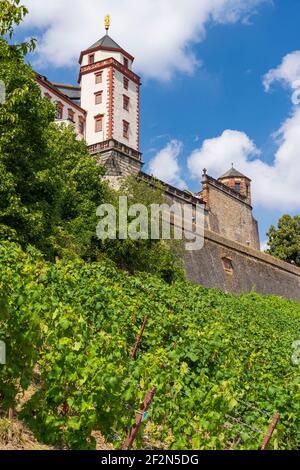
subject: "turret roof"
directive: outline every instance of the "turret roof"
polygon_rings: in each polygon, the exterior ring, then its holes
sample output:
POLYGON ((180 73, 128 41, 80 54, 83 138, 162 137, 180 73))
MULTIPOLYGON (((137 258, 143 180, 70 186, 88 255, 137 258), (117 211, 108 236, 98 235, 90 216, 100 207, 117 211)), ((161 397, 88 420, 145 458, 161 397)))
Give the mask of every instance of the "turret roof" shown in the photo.
POLYGON ((123 49, 107 34, 104 36, 99 40, 87 49, 94 49, 98 47, 103 47, 111 49, 123 49))
POLYGON ((107 34, 104 36, 95 43, 92 45, 87 49, 81 52, 79 60, 80 65, 82 63, 82 59, 84 54, 89 53, 89 51, 104 50, 116 51, 120 52, 133 62, 134 61, 134 57, 126 51, 107 34))
POLYGON ((245 178, 249 180, 249 178, 235 169, 233 166, 231 169, 227 171, 224 175, 219 178, 219 180, 222 179, 234 177, 245 178))

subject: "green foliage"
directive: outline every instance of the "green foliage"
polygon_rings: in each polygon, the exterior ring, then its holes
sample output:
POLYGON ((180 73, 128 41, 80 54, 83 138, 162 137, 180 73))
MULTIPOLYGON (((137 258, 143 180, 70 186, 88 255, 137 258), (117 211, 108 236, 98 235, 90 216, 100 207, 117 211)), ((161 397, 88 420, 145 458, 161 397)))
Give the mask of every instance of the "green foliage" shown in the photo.
MULTIPOLYGON (((1 291, 7 292, 10 308, 39 318, 43 337, 39 360, 41 386, 23 411, 23 415, 38 435, 46 442, 76 449, 93 448, 91 430, 100 430, 108 441, 119 447, 123 441, 145 394, 155 384, 157 388, 149 420, 141 430, 137 448, 144 448, 142 437, 146 425, 147 441, 160 448, 185 449, 227 449, 234 445, 238 449, 258 449, 273 414, 278 410, 282 415, 270 448, 295 449, 300 446, 300 368, 292 364, 293 342, 299 339, 300 323, 300 305, 280 298, 251 294, 235 296, 180 281, 171 285, 148 275, 131 276, 116 269, 112 263, 59 263, 55 265, 42 262, 35 253, 26 256, 12 244, 6 243, 2 245, 0 265, 1 291), (130 354, 146 314, 149 318, 136 360, 131 359, 130 354)), ((0 331, 8 331, 6 319, 2 317, 0 331)), ((22 333, 30 329, 29 321, 22 333)), ((19 332, 21 349, 23 337, 19 332)))
MULTIPOLYGON (((27 8, 20 4, 20 0, 0 0, 0 47, 6 49, 7 54, 14 55, 19 54, 24 55, 29 52, 33 50, 35 46, 35 40, 30 40, 17 45, 9 46, 8 48, 6 41, 2 39, 2 36, 7 36, 12 40, 15 25, 19 25, 21 23, 28 12, 27 8)), ((1 59, 5 56, 0 54, 1 59)))
POLYGON ((6 245, 0 244, 0 263, 5 269, 1 270, 0 281, 0 339, 6 343, 6 365, 0 365, 0 390, 1 404, 4 408, 13 407, 18 389, 25 390, 31 382, 33 369, 38 359, 42 336, 41 331, 41 310, 47 308, 43 303, 44 287, 39 284, 39 278, 45 266, 38 258, 34 263, 21 249, 14 245, 10 245, 9 251, 6 245))
MULTIPOLYGON (((151 205, 156 204, 160 205, 165 203, 163 188, 159 182, 153 179, 152 185, 143 181, 135 176, 131 176, 123 180, 123 181, 118 191, 116 191, 112 200, 116 210, 117 216, 117 221, 119 221, 119 198, 123 196, 127 196, 128 209, 136 204, 140 204, 147 208, 148 214, 148 227, 146 231, 143 231, 143 227, 138 226, 137 231, 141 233, 141 238, 137 240, 129 238, 124 240, 120 239, 120 226, 118 226, 117 236, 117 240, 108 240, 103 243, 103 249, 112 260, 120 267, 132 273, 139 272, 147 272, 158 276, 170 283, 179 278, 184 279, 184 274, 182 260, 182 242, 174 240, 158 240, 152 239, 151 232, 151 205), (147 239, 142 239, 144 234, 147 239)), ((136 216, 132 217, 128 216, 126 220, 129 228, 132 222, 136 227, 136 216)))
MULTIPOLYGON (((9 45, 2 36, 0 42, 0 55, 1 59, 0 76, 6 87, 6 101, 0 108, 0 238, 20 242, 23 247, 34 245, 52 260, 57 256, 80 256, 86 259, 96 259, 100 247, 95 234, 96 222, 96 209, 105 199, 109 198, 109 192, 102 178, 104 171, 89 154, 85 143, 77 141, 74 130, 63 126, 59 127, 53 123, 55 112, 54 106, 41 96, 34 72, 24 61, 24 55, 30 48, 23 44, 18 47, 9 45)), ((1 1, 1 33, 13 36, 13 24, 19 24, 26 11, 18 2, 1 1)))
POLYGON ((85 143, 76 140, 73 128, 52 124, 49 128, 47 134, 48 149, 51 156, 51 164, 39 174, 39 185, 38 194, 41 194, 41 189, 47 199, 44 210, 45 220, 45 237, 43 244, 40 240, 28 241, 36 246, 53 259, 54 256, 65 257, 81 257, 87 260, 95 260, 100 250, 100 245, 96 237, 96 231, 97 219, 96 212, 98 205, 110 199, 111 192, 103 179, 104 170, 88 152, 85 143))
MULTIPOLYGON (((108 256, 130 272, 143 271, 153 272, 170 281, 182 274, 177 245, 158 241, 146 240, 108 242, 102 245, 96 237, 96 229, 97 223, 96 210, 99 205, 105 202, 115 202, 121 192, 114 194, 103 180, 104 169, 89 154, 85 143, 77 141, 74 130, 70 127, 60 126, 53 123, 55 112, 54 106, 41 96, 34 72, 24 61, 24 54, 30 50, 32 44, 26 43, 16 46, 9 45, 3 35, 13 36, 14 25, 20 23, 27 10, 16 1, 11 2, 2 0, 0 14, 1 27, 0 52, 1 61, 0 78, 6 85, 6 101, 0 108, 0 239, 18 242, 25 248, 29 245, 35 246, 52 262, 56 257, 73 259, 77 256, 89 261, 108 256)), ((137 202, 147 204, 161 201, 161 189, 130 179, 121 190, 129 195, 130 203, 137 202)))
MULTIPOLYGON (((23 55, 32 47, 32 43, 11 46, 1 37, 0 42, 0 78, 7 86, 7 101, 0 109, 0 234, 2 241, 0 247, 0 339, 7 345, 7 365, 0 365, 0 396, 2 409, 14 406, 18 392, 25 391, 31 381, 34 367, 38 364, 41 386, 23 409, 23 416, 44 441, 77 449, 94 448, 91 431, 100 430, 109 442, 120 447, 146 393, 154 384, 158 387, 147 428, 148 439, 159 447, 179 449, 225 449, 232 448, 257 449, 263 436, 252 429, 265 431, 271 415, 277 411, 281 412, 281 420, 271 447, 283 449, 297 449, 300 445, 300 369, 292 364, 293 342, 299 340, 300 305, 283 299, 253 294, 234 296, 196 286, 179 279, 180 269, 176 264, 172 245, 146 240, 115 242, 101 247, 95 237, 96 207, 112 197, 101 178, 103 171, 88 154, 84 143, 78 142, 72 129, 58 128, 53 124, 54 108, 41 97, 33 72, 24 62, 23 55), (136 361, 129 356, 146 315, 149 319, 136 361), (111 261, 86 264, 81 259, 100 259, 104 251, 128 272, 119 271, 111 261), (130 275, 137 271, 156 273, 168 281, 178 280, 170 285, 157 277, 146 274, 130 275), (59 256, 64 259, 55 265, 45 261, 37 248, 49 259, 59 256), (6 240, 18 241, 26 250, 15 244, 6 240)), ((27 10, 16 1, 0 0, 0 33, 12 37, 14 24, 19 24, 27 10)), ((130 180, 125 188, 130 204, 134 202, 148 204, 160 202, 161 190, 130 180)), ((287 229, 286 245, 297 244, 299 220, 295 218, 293 230, 287 229)), ((283 258, 298 263, 299 252, 295 249, 283 258)), ((136 445, 140 448, 144 446, 141 439, 136 445)), ((277 239, 272 230, 270 240, 277 239)), ((278 242, 274 250, 281 248, 278 242)))
POLYGON ((269 236, 268 244, 269 248, 268 253, 280 259, 296 265, 300 267, 300 217, 298 216, 293 217, 289 215, 285 215, 278 221, 278 227, 276 228, 272 225, 267 235, 269 236))

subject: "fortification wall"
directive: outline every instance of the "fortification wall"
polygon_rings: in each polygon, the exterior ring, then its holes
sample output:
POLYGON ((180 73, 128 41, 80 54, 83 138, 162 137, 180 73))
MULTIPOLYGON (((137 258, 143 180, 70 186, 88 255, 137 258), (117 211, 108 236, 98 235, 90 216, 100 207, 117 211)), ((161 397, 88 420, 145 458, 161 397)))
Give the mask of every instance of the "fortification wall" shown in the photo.
POLYGON ((300 302, 300 269, 248 247, 224 238, 219 235, 206 230, 205 235, 205 246, 201 251, 185 252, 185 265, 188 279, 196 283, 203 285, 207 287, 218 288, 226 292, 240 293, 245 292, 255 291, 262 294, 271 294, 292 299, 300 302), (232 269, 226 269, 228 266, 228 262, 232 264, 232 269))
POLYGON ((252 207, 237 194, 235 195, 223 185, 217 181, 213 180, 212 178, 206 177, 208 182, 209 200, 208 206, 209 212, 208 218, 209 222, 209 229, 227 238, 252 247, 256 249, 260 248, 257 222, 254 218, 252 212, 252 207))
MULTIPOLYGON (((230 195, 230 188, 216 188, 209 184, 210 199, 212 206, 205 208, 205 244, 202 250, 185 252, 185 266, 188 279, 198 284, 212 288, 218 288, 226 292, 238 293, 254 291, 263 294, 271 294, 295 300, 300 302, 300 269, 263 253, 256 249, 246 245, 246 241, 250 239, 252 246, 259 246, 259 242, 256 222, 252 215, 252 207, 240 200, 239 195, 230 195), (241 228, 240 241, 231 241, 230 237, 239 238, 238 224, 241 228), (229 237, 225 238, 218 233, 219 229, 229 237), (213 205, 214 214, 211 211, 213 205)), ((165 198, 167 203, 191 204, 194 208, 203 204, 203 200, 189 192, 180 190, 169 185, 162 183, 165 190, 165 198)), ((120 181, 119 168, 111 168, 110 184, 117 187, 120 181)), ((153 183, 153 178, 147 174, 139 173, 140 178, 150 184, 153 183)), ((126 174, 127 168, 122 168, 121 172, 126 174)), ((111 151, 106 156, 111 157, 111 151)))

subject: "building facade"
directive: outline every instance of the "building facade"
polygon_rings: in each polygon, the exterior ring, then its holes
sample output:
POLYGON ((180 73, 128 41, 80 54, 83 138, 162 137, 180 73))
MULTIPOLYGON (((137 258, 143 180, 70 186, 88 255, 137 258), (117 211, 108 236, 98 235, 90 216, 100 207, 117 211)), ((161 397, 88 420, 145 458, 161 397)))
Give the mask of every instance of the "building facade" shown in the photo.
MULTIPOLYGON (((251 180, 233 167, 217 179, 207 175, 207 170, 203 170, 201 191, 197 193, 181 190, 162 182, 166 200, 170 203, 191 204, 195 210, 198 204, 205 210, 205 244, 202 250, 185 253, 185 264, 187 275, 190 280, 208 287, 216 287, 229 292, 247 292, 253 289, 264 294, 276 294, 300 301, 300 269, 278 260, 261 252, 257 223, 253 215, 251 192, 251 180)), ((57 110, 56 121, 73 125, 79 138, 84 138, 92 155, 106 167, 106 176, 112 185, 117 186, 120 179, 133 173, 149 184, 153 183, 153 177, 142 171, 143 164, 140 149, 140 78, 134 71, 134 58, 109 36, 107 27, 106 35, 82 52, 79 59, 80 69, 78 86, 51 83, 47 78, 37 74, 37 81, 45 97, 55 103, 57 110)))
POLYGON ((52 102, 56 107, 56 117, 55 121, 62 124, 74 126, 75 131, 79 139, 86 139, 86 117, 87 113, 80 105, 80 100, 74 96, 78 95, 79 88, 66 85, 56 85, 52 83, 45 77, 39 74, 36 74, 36 80, 41 90, 42 96, 52 102))

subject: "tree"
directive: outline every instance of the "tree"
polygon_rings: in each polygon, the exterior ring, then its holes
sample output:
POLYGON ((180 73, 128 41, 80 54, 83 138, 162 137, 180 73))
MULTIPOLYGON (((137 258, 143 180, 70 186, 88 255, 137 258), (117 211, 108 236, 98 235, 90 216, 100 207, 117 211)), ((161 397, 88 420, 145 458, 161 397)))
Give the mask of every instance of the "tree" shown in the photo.
POLYGON ((278 221, 278 227, 276 228, 272 225, 267 235, 269 238, 268 244, 269 248, 267 252, 272 255, 280 259, 296 265, 300 267, 300 216, 293 217, 289 215, 285 215, 278 221))
POLYGON ((0 55, 1 59, 0 76, 6 87, 6 101, 0 108, 0 238, 18 241, 22 246, 33 245, 40 249, 49 259, 65 255, 78 255, 88 259, 96 257, 99 244, 95 239, 96 209, 108 195, 108 189, 102 178, 104 171, 89 154, 85 143, 77 141, 73 129, 57 126, 53 123, 55 114, 54 106, 42 97, 33 70, 24 62, 24 55, 34 48, 33 41, 11 46, 3 35, 12 37, 14 24, 20 24, 27 10, 16 1, 0 0, 0 55))
POLYGON ((4 37, 7 36, 12 39, 14 31, 14 26, 18 25, 22 22, 24 17, 28 12, 27 8, 20 4, 20 0, 0 0, 0 40, 7 53, 14 54, 17 52, 21 56, 33 50, 35 46, 35 40, 32 39, 26 42, 22 42, 22 43, 11 46, 5 41, 4 37))
MULTIPOLYGON (((114 195, 103 178, 104 170, 88 152, 84 141, 78 142, 72 128, 67 128, 63 125, 58 127, 54 124, 48 129, 48 145, 54 165, 41 175, 46 185, 49 181, 56 186, 55 197, 51 202, 51 209, 54 219, 48 222, 53 225, 52 235, 48 239, 49 246, 55 247, 55 251, 59 256, 78 255, 87 260, 95 260, 99 254, 101 246, 96 236, 96 228, 98 220, 96 215, 97 207, 104 202, 110 201, 114 195)), ((50 193, 53 188, 50 186, 50 193)))
POLYGON ((142 203, 148 207, 151 203, 162 203, 162 188, 154 187, 131 178, 123 184, 122 192, 114 193, 103 180, 104 170, 88 152, 86 144, 77 140, 73 129, 62 125, 58 127, 54 122, 55 110, 53 105, 41 96, 34 72, 24 61, 24 55, 34 49, 34 41, 10 46, 6 37, 13 38, 14 24, 19 24, 28 11, 17 1, 0 0, 0 55, 1 61, 0 78, 6 85, 6 101, 0 108, 0 239, 11 240, 20 243, 24 249, 31 245, 39 249, 48 259, 53 260, 57 257, 80 257, 86 260, 100 259, 103 255, 111 258, 121 266, 131 272, 140 271, 155 273, 169 281, 182 272, 177 244, 156 240, 118 240, 101 243, 96 237, 97 218, 96 213, 97 207, 105 202, 116 203, 118 196, 122 194, 129 194, 130 203, 142 203))
MULTIPOLYGON (((146 272, 155 274, 170 283, 176 279, 184 277, 182 258, 182 242, 173 240, 155 240, 151 238, 151 204, 162 204, 166 202, 164 197, 162 185, 153 179, 151 184, 143 181, 135 176, 131 176, 123 180, 119 190, 115 192, 113 201, 117 214, 117 220, 119 220, 119 197, 126 195, 128 199, 128 208, 135 204, 140 204, 147 208, 148 216, 147 239, 140 239, 134 240, 129 237, 124 240, 120 240, 117 234, 117 240, 109 240, 103 243, 103 249, 108 256, 122 268, 132 273, 139 272, 146 272)), ((136 218, 127 216, 127 221, 129 225, 136 218)))

